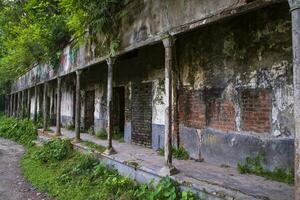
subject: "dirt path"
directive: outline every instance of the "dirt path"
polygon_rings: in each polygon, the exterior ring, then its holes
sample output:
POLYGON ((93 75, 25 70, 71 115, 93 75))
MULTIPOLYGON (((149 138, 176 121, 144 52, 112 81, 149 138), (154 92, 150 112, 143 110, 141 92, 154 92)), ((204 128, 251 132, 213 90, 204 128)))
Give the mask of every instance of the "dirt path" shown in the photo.
POLYGON ((4 139, 0 138, 0 199, 3 200, 51 200, 44 193, 40 193, 35 189, 22 177, 20 169, 20 160, 25 151, 25 150, 22 146, 17 144, 14 142, 4 139))

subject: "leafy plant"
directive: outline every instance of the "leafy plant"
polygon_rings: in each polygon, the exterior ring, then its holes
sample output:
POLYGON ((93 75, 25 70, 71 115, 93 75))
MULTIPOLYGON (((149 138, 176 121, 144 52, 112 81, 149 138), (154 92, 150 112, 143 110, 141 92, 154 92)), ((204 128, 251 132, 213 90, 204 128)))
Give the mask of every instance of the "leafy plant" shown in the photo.
MULTIPOLYGON (((172 147, 172 153, 174 157, 175 158, 179 160, 187 160, 189 159, 189 155, 187 151, 185 150, 183 146, 179 146, 178 148, 174 147, 172 147)), ((164 154, 164 149, 159 149, 158 152, 158 154, 163 156, 164 154)))
POLYGON ((3 138, 11 139, 17 142, 26 146, 30 146, 34 144, 31 142, 37 138, 37 131, 36 127, 32 121, 30 120, 20 120, 13 118, 9 118, 1 115, 0 120, 0 137, 5 137, 3 138))
POLYGON ((271 171, 265 168, 264 163, 266 162, 265 155, 260 153, 253 157, 246 157, 246 159, 244 163, 240 163, 240 161, 237 165, 237 168, 240 173, 245 173, 254 174, 265 177, 272 180, 283 182, 290 184, 294 184, 294 175, 293 168, 286 170, 278 168, 275 168, 275 169, 271 171))
POLYGON ((74 131, 75 129, 75 125, 72 123, 68 123, 65 127, 67 130, 74 131))
POLYGON ((99 151, 100 152, 104 152, 106 148, 93 142, 89 141, 84 141, 80 143, 84 145, 85 145, 93 149, 95 149, 99 151))
POLYGON ((72 151, 72 147, 73 147, 70 141, 71 140, 65 140, 58 138, 53 140, 52 140, 45 143, 43 148, 36 152, 34 157, 39 160, 45 163, 49 162, 58 161, 65 159, 72 151))
POLYGON ((98 137, 100 139, 107 139, 107 133, 105 129, 101 129, 97 131, 95 135, 97 136, 95 137, 98 137))
POLYGON ((94 135, 94 131, 93 127, 91 127, 87 130, 88 134, 93 135, 94 135))

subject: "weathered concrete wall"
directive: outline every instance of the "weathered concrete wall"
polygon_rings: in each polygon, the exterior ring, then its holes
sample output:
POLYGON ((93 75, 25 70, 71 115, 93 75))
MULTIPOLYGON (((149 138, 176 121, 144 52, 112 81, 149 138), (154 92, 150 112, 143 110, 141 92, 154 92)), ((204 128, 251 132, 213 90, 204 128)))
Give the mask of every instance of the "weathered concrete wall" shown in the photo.
MULTIPOLYGON (((247 4, 247 1, 233 0, 204 0, 200 1, 196 0, 190 0, 188 3, 181 0, 172 0, 160 1, 147 0, 143 1, 128 1, 124 7, 127 11, 127 15, 123 17, 120 26, 121 47, 120 52, 129 50, 159 41, 161 36, 168 32, 172 32, 176 33, 202 25, 205 25, 209 17, 218 19, 219 17, 228 13, 233 14, 237 12, 236 9, 241 8, 247 4), (231 9, 232 12, 226 11, 231 9)), ((103 60, 105 53, 101 49, 101 45, 97 45, 89 42, 77 49, 70 45, 65 48, 61 57, 60 66, 51 67, 44 65, 39 65, 28 72, 16 80, 12 85, 11 92, 18 91, 32 86, 36 83, 40 83, 54 78, 58 75, 65 75, 73 71, 78 68, 83 68, 103 60)), ((266 3, 277 2, 278 0, 261 0, 253 6, 259 6, 266 3)))
POLYGON ((285 138, 292 138, 294 133, 293 110, 292 60, 291 43, 291 22, 287 4, 281 4, 262 10, 209 26, 200 31, 189 33, 179 38, 176 42, 177 56, 179 65, 181 85, 179 109, 180 113, 180 131, 181 141, 195 158, 202 157, 211 161, 233 165, 246 156, 258 153, 264 149, 268 149, 273 158, 267 165, 271 167, 276 165, 284 167, 292 166, 292 140, 287 143, 285 138), (215 141, 207 138, 207 128, 226 134, 243 134, 243 136, 232 136, 239 145, 235 146, 228 144, 227 139, 221 139, 218 135, 214 135, 215 141), (223 154, 219 156, 215 156, 219 146, 226 146, 238 155, 233 159, 229 158, 230 154, 223 154), (267 137, 280 147, 270 148, 261 140, 267 137), (277 153, 282 156, 277 157, 273 155, 277 153), (239 138, 249 137, 247 140, 239 138))

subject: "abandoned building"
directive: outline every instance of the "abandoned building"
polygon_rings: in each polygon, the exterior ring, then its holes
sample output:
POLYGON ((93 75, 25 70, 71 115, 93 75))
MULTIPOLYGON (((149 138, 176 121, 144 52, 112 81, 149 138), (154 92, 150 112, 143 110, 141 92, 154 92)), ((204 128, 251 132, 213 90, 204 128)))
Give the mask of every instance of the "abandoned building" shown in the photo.
POLYGON ((266 168, 271 169, 280 168, 287 169, 295 167, 295 199, 300 199, 300 148, 299 144, 300 132, 300 0, 283 1, 279 0, 229 0, 147 1, 135 1, 128 6, 128 12, 121 25, 121 47, 116 56, 110 57, 99 53, 96 43, 88 43, 76 49, 71 44, 64 48, 59 66, 52 67, 40 64, 34 66, 25 74, 12 83, 10 90, 6 97, 6 113, 11 116, 22 117, 28 116, 35 120, 43 116, 44 128, 56 126, 56 134, 60 135, 61 127, 75 127, 76 140, 80 140, 80 132, 108 133, 108 145, 107 154, 119 153, 112 141, 112 134, 122 134, 126 143, 137 145, 156 150, 165 149, 165 174, 176 174, 176 166, 172 164, 172 147, 182 145, 193 159, 216 165, 236 166, 238 162, 244 161, 247 156, 254 156, 259 153, 264 153, 266 160, 266 168))

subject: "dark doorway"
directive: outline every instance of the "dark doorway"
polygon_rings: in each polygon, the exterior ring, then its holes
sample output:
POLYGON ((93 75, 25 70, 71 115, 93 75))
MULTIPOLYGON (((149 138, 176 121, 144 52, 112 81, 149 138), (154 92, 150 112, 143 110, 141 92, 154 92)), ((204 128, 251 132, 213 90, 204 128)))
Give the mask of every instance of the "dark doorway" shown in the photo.
POLYGON ((85 102, 85 106, 84 117, 85 115, 84 122, 84 129, 87 131, 92 129, 93 131, 94 129, 94 117, 95 99, 95 90, 90 90, 92 91, 86 91, 85 102))
POLYGON ((150 147, 152 146, 152 83, 135 83, 137 84, 132 84, 132 143, 150 147))
POLYGON ((113 104, 112 117, 112 121, 113 129, 116 134, 118 134, 118 136, 123 137, 124 135, 125 116, 125 88, 123 87, 115 87, 113 90, 113 104))

